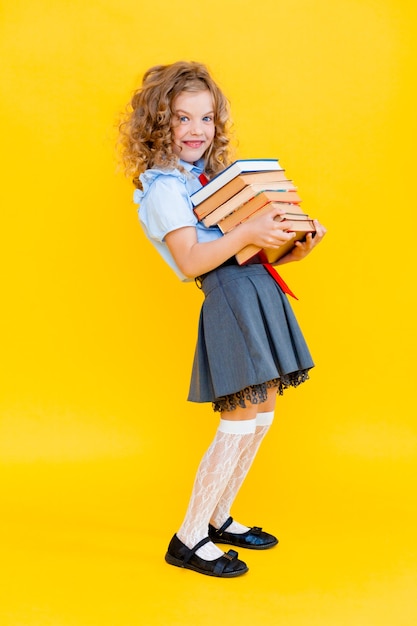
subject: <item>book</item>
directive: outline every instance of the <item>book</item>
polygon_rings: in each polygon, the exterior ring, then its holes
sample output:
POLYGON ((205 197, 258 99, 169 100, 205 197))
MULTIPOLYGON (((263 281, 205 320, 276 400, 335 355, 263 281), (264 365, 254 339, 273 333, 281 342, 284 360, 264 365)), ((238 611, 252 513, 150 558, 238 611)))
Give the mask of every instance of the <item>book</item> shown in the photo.
POLYGON ((228 182, 240 174, 247 172, 268 171, 282 169, 277 159, 240 159, 230 165, 218 174, 200 189, 191 195, 191 202, 195 207, 214 193, 228 182))
POLYGON ((281 192, 288 191, 297 191, 292 181, 278 181, 274 182, 269 182, 248 184, 240 191, 227 200, 222 204, 213 210, 205 217, 202 220, 205 226, 209 227, 218 223, 222 219, 243 205, 261 192, 266 191, 277 191, 281 192))
MULTIPOLYGON (((233 211, 238 212, 241 217, 240 221, 265 205, 272 201, 279 202, 284 202, 294 204, 299 204, 301 199, 296 190, 283 191, 265 190, 266 191, 261 191, 247 201, 242 204, 238 205, 227 213, 223 215, 224 211, 219 211, 218 215, 222 216, 221 219, 225 219, 229 215, 233 213, 233 211)), ((215 224, 220 222, 220 219, 217 219, 214 215, 215 224)), ((234 206, 234 203, 228 207, 234 206)))
MULTIPOLYGON (((218 207, 231 198, 236 194, 241 191, 248 185, 264 183, 276 184, 277 182, 288 183, 288 180, 284 170, 278 170, 274 171, 264 171, 243 173, 235 177, 196 206, 194 207, 194 211, 198 219, 201 220, 218 207)), ((264 185, 265 189, 270 187, 270 185, 264 185)))
POLYGON ((252 212, 248 215, 244 215, 238 210, 218 222, 218 226, 222 232, 224 234, 243 222, 253 217, 257 217, 275 208, 279 208, 285 211, 284 216, 289 216, 288 219, 310 219, 308 215, 304 213, 298 204, 294 204, 283 202, 275 202, 271 201, 266 203, 260 208, 252 212))
POLYGON ((263 249, 253 244, 246 246, 235 255, 239 265, 255 263, 274 263, 291 251, 294 246, 295 241, 302 241, 308 233, 312 233, 314 237, 315 229, 314 222, 310 219, 304 220, 287 220, 291 226, 289 230, 296 233, 295 237, 276 249, 263 249))
POLYGON ((296 233, 292 239, 276 249, 261 248, 253 244, 247 245, 235 255, 237 262, 241 265, 253 263, 267 264, 276 262, 290 251, 297 241, 302 241, 310 232, 314 237, 315 231, 314 221, 299 207, 301 199, 292 181, 288 179, 277 159, 242 159, 235 162, 216 176, 198 191, 190 196, 195 215, 207 228, 216 224, 224 235, 243 222, 251 220, 276 207, 285 211, 273 218, 285 223, 286 230, 296 233))

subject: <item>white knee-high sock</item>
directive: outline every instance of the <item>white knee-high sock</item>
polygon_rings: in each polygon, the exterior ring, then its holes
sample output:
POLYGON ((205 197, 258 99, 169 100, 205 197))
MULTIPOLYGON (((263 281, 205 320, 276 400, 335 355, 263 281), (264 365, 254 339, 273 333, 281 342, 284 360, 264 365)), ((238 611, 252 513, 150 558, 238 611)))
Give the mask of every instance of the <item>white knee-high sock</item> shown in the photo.
MULTIPOLYGON (((240 421, 221 420, 213 441, 202 459, 197 472, 191 496, 185 518, 177 534, 178 538, 186 545, 191 548, 208 535, 208 525, 213 512, 233 473, 241 455, 253 439, 256 426, 256 419, 240 421)), ((216 559, 224 552, 211 542, 201 547, 196 553, 200 557, 209 560, 216 559)))
MULTIPOLYGON (((210 521, 215 528, 220 528, 230 516, 230 509, 243 482, 255 458, 260 445, 262 441, 269 429, 274 417, 274 411, 257 413, 255 434, 250 444, 243 450, 227 485, 220 499, 210 521)), ((248 527, 234 521, 227 529, 227 532, 242 533, 247 531, 248 527)))

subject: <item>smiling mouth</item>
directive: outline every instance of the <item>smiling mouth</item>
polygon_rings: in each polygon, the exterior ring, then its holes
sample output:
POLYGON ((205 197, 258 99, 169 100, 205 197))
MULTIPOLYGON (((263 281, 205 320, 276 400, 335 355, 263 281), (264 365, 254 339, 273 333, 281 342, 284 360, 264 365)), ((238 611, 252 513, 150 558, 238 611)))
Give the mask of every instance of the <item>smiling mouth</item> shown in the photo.
POLYGON ((199 141, 186 141, 184 142, 187 147, 196 149, 201 147, 204 143, 205 142, 201 140, 199 141))

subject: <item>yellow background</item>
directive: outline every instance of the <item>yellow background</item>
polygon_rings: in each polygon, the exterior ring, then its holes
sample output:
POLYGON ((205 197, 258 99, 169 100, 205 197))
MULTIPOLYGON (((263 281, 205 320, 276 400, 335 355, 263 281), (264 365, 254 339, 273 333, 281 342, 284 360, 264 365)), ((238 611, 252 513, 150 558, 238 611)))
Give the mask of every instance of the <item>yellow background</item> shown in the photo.
POLYGON ((215 623, 320 626, 410 626, 417 619, 416 502, 417 445, 415 388, 416 316, 414 240, 416 9, 408 0, 291 0, 185 2, 117 0, 18 0, 2 4, 0 29, 2 150, 1 180, 1 328, 0 517, 1 555, 0 620, 1 626, 197 626, 215 623), (117 169, 114 153, 118 117, 147 67, 180 59, 205 61, 231 101, 240 157, 277 157, 298 186, 305 210, 325 223, 330 233, 320 248, 302 264, 284 267, 282 274, 301 299, 293 304, 317 363, 309 383, 279 399, 274 426, 236 503, 234 514, 243 523, 261 525, 280 536, 280 547, 268 554, 241 551, 251 571, 239 580, 216 580, 165 565, 163 558, 168 541, 182 520, 197 465, 217 426, 210 407, 185 402, 201 297, 194 285, 182 285, 155 255, 140 230, 130 184, 117 169))

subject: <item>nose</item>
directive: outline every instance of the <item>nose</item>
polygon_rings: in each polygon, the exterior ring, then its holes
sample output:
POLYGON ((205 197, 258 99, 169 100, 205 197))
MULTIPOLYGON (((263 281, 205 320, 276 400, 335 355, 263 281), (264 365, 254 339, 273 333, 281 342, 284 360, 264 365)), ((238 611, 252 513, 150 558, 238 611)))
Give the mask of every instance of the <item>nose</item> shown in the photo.
POLYGON ((201 135, 203 131, 202 130, 199 119, 198 121, 197 119, 196 121, 194 121, 191 127, 191 134, 197 136, 201 135))

